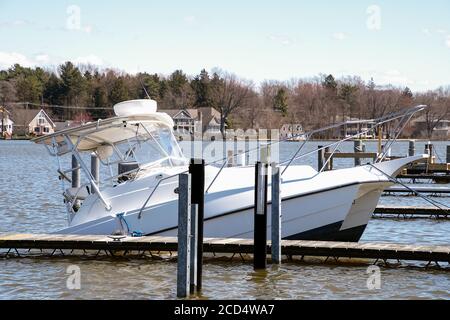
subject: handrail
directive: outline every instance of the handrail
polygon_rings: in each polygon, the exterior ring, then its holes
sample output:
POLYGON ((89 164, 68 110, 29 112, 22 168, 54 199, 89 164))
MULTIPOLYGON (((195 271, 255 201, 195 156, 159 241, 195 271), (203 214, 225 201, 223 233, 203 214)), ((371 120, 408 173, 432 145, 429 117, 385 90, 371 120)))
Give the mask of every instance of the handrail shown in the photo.
MULTIPOLYGON (((284 170, 282 174, 284 174, 292 162, 314 153, 318 151, 338 144, 338 146, 343 142, 350 140, 354 138, 373 131, 386 123, 396 120, 400 118, 403 120, 407 115, 411 115, 406 123, 411 119, 414 114, 427 108, 427 106, 421 105, 409 109, 403 112, 399 112, 395 113, 373 120, 362 121, 362 123, 372 122, 376 122, 374 126, 371 128, 340 140, 341 141, 336 142, 321 148, 301 155, 302 156, 296 157, 305 144, 314 134, 325 131, 330 129, 339 127, 345 124, 345 122, 338 125, 330 126, 321 129, 317 129, 311 132, 307 135, 307 139, 302 145, 296 153, 290 160, 281 163, 279 164, 289 163, 284 170)), ((338 148, 336 148, 331 155, 327 160, 324 167, 321 170, 326 166, 338 148)), ((399 133, 396 136, 397 138, 405 126, 403 126, 399 133)), ((392 146, 391 142, 388 147, 392 146)))
POLYGON ((220 169, 213 179, 212 181, 207 188, 205 192, 205 194, 207 194, 214 183, 222 171, 228 163, 229 162, 229 158, 228 157, 226 161, 224 161, 224 162, 220 169))
MULTIPOLYGON (((378 118, 358 121, 357 123, 370 123, 377 122, 372 128, 341 140, 338 143, 350 140, 361 135, 371 132, 380 126, 388 122, 396 120, 410 114, 412 116, 416 113, 423 110, 428 107, 425 105, 420 105, 400 111, 383 116, 378 118)), ((292 159, 279 163, 282 164, 288 162, 288 164, 280 175, 282 176, 294 161, 304 157, 317 151, 310 152, 297 157, 300 152, 306 144, 315 134, 337 128, 344 126, 348 122, 341 122, 341 123, 330 125, 329 126, 313 130, 307 133, 298 134, 288 138, 278 141, 268 143, 267 146, 271 145, 306 135, 306 138, 295 154, 290 158, 292 159)), ((208 192, 213 184, 216 180, 231 157, 227 157, 208 164, 206 165, 212 165, 224 161, 224 163, 219 171, 214 178, 212 182, 208 187, 206 193, 208 192)), ((255 149, 250 150, 232 155, 233 158, 237 156, 259 150, 259 146, 255 149)), ((317 150, 321 150, 335 145, 334 143, 317 150)), ((325 164, 326 166, 332 157, 331 155, 325 164)), ((337 147, 332 154, 333 156, 336 151, 337 147)))
POLYGON ((162 182, 180 175, 181 174, 190 172, 188 171, 190 170, 185 170, 185 171, 160 179, 153 189, 149 196, 146 200, 143 205, 139 211, 138 215, 138 219, 141 219, 143 211, 158 188, 162 182))

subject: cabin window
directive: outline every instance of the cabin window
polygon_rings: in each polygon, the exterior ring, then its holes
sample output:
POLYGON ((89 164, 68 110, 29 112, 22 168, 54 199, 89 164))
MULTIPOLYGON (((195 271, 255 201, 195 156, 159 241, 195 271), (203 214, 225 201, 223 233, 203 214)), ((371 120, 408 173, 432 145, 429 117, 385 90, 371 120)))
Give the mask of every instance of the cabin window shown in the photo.
POLYGON ((43 130, 44 133, 49 133, 49 128, 48 127, 44 127, 43 130))
POLYGON ((45 124, 45 119, 43 118, 39 118, 38 121, 39 126, 40 125, 45 124))
POLYGON ((34 130, 35 133, 40 133, 40 128, 39 127, 35 127, 34 130))

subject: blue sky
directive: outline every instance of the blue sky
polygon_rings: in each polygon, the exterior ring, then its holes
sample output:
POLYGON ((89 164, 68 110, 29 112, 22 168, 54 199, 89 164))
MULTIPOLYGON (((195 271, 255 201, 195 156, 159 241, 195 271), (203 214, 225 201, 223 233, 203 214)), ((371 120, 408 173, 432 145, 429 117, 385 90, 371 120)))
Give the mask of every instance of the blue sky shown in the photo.
POLYGON ((377 83, 407 86, 422 91, 450 84, 450 0, 417 1, 413 0, 368 1, 362 0, 331 1, 250 1, 159 1, 145 0, 112 1, 0 0, 0 68, 6 68, 15 61, 27 65, 54 66, 66 60, 72 60, 79 63, 90 63, 132 72, 142 71, 167 74, 179 68, 192 75, 203 69, 221 68, 258 83, 266 79, 283 80, 316 76, 321 73, 331 73, 337 76, 358 75, 367 80, 373 77, 377 83))

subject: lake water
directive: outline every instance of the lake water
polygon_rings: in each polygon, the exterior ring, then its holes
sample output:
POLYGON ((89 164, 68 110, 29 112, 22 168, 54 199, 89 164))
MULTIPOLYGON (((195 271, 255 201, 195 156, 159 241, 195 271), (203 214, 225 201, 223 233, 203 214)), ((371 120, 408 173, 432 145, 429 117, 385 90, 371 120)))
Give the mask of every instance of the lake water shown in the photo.
MULTIPOLYGON (((381 267, 381 290, 369 290, 366 286, 368 265, 339 265, 287 262, 278 267, 271 267, 265 272, 254 272, 251 262, 222 262, 216 259, 207 259, 204 268, 204 288, 201 299, 417 299, 450 299, 450 269, 424 269, 422 264, 411 264, 396 268, 381 267)), ((143 260, 73 258, 40 258, 0 259, 0 299, 176 299, 176 263, 171 260, 143 260), (81 271, 81 290, 68 290, 66 284, 68 276, 66 269, 72 265, 78 266, 81 271)), ((49 156, 44 148, 27 141, 0 141, 0 232, 49 233, 65 227, 67 222, 61 195, 61 186, 56 174, 56 160, 49 156)), ((435 244, 450 245, 450 222, 424 219, 416 220, 372 219, 363 237, 362 242, 384 242, 418 244, 435 244)), ((382 197, 381 204, 400 205, 429 205, 423 199, 412 197, 382 197)), ((295 153, 300 143, 282 143, 279 150, 282 161, 295 153)), ((392 150, 392 155, 407 155, 408 142, 399 142, 392 150)), ((447 143, 434 142, 439 159, 445 159, 447 143)), ((316 149, 325 142, 310 142, 305 147, 306 151, 316 149)), ((337 160, 334 166, 341 167, 352 165, 350 160, 337 160)), ((352 142, 342 144, 339 150, 343 152, 353 150, 352 142)), ((305 158, 302 162, 316 166, 316 155, 305 158)), ((376 152, 376 142, 367 142, 367 152, 376 152)), ((424 151, 424 142, 416 142, 417 153, 424 151)), ((450 197, 441 197, 439 201, 450 206, 450 197)), ((217 152, 209 158, 220 158, 217 152)))

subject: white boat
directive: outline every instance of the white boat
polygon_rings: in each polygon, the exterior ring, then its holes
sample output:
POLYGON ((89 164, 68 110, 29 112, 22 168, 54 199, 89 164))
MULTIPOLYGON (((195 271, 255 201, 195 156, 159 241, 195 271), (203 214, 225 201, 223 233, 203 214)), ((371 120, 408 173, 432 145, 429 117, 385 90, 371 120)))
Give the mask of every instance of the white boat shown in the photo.
MULTIPOLYGON (((59 176, 62 181, 71 182, 70 175, 80 169, 85 173, 85 183, 64 189, 64 198, 68 212, 68 227, 56 233, 65 234, 110 235, 119 231, 125 234, 164 236, 177 236, 178 196, 175 191, 178 186, 178 174, 187 171, 188 163, 173 135, 173 120, 166 114, 157 112, 156 102, 149 100, 132 100, 114 106, 116 117, 68 129, 35 139, 35 142, 44 144, 51 154, 59 158, 65 155, 73 155, 80 166, 63 170, 64 164, 69 165, 68 161, 59 160, 59 176), (108 171, 108 177, 99 183, 87 164, 93 152, 108 171)), ((423 159, 426 155, 383 161, 386 155, 380 154, 377 163, 352 168, 329 171, 318 171, 309 166, 292 164, 296 158, 301 158, 298 151, 295 157, 279 166, 283 173, 281 186, 282 204, 282 238, 304 240, 359 241, 384 190, 393 184, 392 179, 408 164, 423 159)), ((207 165, 205 169, 205 208, 204 237, 237 238, 253 238, 254 166, 222 167, 207 165)), ((403 113, 384 118, 378 121, 380 125, 393 119, 409 121, 413 114, 425 108, 420 106, 403 113)), ((337 148, 342 141, 334 144, 337 148)))

